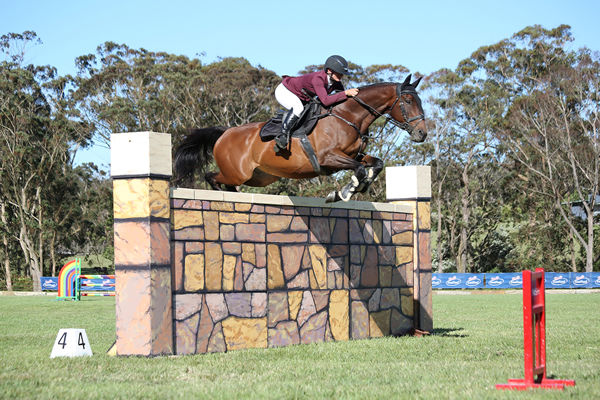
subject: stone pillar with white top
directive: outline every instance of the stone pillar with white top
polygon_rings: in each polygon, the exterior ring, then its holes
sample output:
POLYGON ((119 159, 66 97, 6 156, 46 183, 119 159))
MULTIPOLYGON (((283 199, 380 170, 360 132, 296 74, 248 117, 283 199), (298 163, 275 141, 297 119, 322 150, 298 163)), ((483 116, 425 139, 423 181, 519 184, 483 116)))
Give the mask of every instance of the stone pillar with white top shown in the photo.
POLYGON ((111 176, 113 180, 114 215, 114 253, 116 284, 116 355, 139 355, 148 356, 173 354, 173 337, 170 248, 170 217, 169 180, 172 174, 171 151, 171 135, 152 132, 131 132, 111 135, 111 176))
POLYGON ((431 235, 430 211, 431 193, 431 168, 427 166, 404 166, 400 167, 386 167, 386 200, 395 204, 403 204, 411 207, 413 211, 413 271, 414 287, 413 291, 414 305, 414 320, 415 328, 421 331, 429 332, 433 331, 432 294, 432 269, 430 243, 431 235))

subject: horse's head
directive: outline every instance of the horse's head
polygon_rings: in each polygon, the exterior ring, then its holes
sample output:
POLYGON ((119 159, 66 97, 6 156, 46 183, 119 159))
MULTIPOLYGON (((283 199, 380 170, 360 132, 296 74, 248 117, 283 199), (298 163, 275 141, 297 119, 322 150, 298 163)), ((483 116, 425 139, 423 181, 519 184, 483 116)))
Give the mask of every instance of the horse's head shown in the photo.
POLYGON ((397 99, 392 106, 390 113, 391 117, 398 122, 401 127, 409 133, 412 141, 417 142, 423 142, 427 135, 424 113, 422 107, 422 103, 416 91, 416 89, 421 80, 421 77, 411 84, 411 74, 410 73, 403 83, 396 86, 397 99))

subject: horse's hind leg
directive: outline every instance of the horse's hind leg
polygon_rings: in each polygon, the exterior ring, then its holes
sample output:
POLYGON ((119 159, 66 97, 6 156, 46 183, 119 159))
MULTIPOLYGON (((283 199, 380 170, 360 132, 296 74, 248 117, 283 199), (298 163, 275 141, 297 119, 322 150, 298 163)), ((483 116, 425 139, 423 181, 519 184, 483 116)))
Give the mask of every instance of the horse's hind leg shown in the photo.
POLYGON ((219 172, 220 173, 213 172, 209 172, 205 174, 205 179, 209 184, 213 190, 223 191, 221 184, 224 184, 227 191, 237 191, 236 185, 230 185, 223 182, 223 175, 219 172))

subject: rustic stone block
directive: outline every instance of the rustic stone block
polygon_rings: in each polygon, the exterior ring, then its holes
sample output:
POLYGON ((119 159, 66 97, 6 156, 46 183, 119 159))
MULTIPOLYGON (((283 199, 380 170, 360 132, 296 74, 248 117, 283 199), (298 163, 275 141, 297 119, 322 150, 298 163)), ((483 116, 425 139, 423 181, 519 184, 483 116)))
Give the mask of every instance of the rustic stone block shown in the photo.
POLYGON ((117 179, 113 180, 114 215, 115 219, 156 217, 159 218, 169 218, 170 211, 169 192, 168 181, 140 178, 142 179, 117 179))
POLYGON ((183 280, 184 258, 183 256, 184 252, 184 243, 180 242, 175 242, 172 246, 172 263, 173 281, 174 285, 173 290, 176 291, 181 291, 183 288, 183 280))
POLYGON ((316 309, 317 313, 323 309, 328 305, 329 301, 329 297, 330 291, 311 291, 312 294, 316 309))
POLYGON ((335 225, 331 232, 333 232, 332 237, 332 243, 341 243, 346 244, 348 240, 348 221, 345 219, 335 218, 335 225))
POLYGON ((236 239, 239 241, 264 242, 266 237, 265 227, 264 224, 237 224, 235 229, 236 233, 236 239))
POLYGON ((325 340, 325 332, 328 319, 327 311, 323 311, 310 317, 306 322, 300 329, 300 341, 304 344, 324 342, 325 340))
POLYGON ((281 246, 281 253, 283 268, 284 276, 287 282, 288 281, 294 278, 300 269, 302 258, 303 253, 305 249, 305 245, 291 245, 289 246, 281 246))
POLYGON ((351 301, 351 335, 353 339, 363 339, 369 337, 369 314, 367 309, 365 305, 362 301, 351 301))
POLYGON ((186 253, 191 254, 196 254, 203 253, 204 251, 204 243, 202 242, 186 242, 185 245, 185 249, 186 253))
POLYGON ((404 288, 400 290, 401 300, 401 306, 402 314, 408 317, 413 317, 414 313, 414 307, 413 288, 404 288))
POLYGON ((310 243, 331 243, 331 235, 329 223, 329 218, 310 217, 310 230, 311 234, 310 243))
POLYGON ((267 232, 283 232, 288 230, 290 226, 292 220, 292 216, 280 215, 267 215, 267 232))
POLYGON ((395 246, 396 259, 395 261, 396 265, 401 265, 407 263, 412 262, 413 258, 413 249, 412 247, 402 246, 397 246, 396 248, 395 246))
POLYGON ((251 291, 267 290, 267 272, 265 268, 253 268, 246 281, 245 286, 246 290, 251 291))
POLYGON ((234 276, 235 268, 237 261, 237 257, 230 255, 224 255, 223 269, 222 286, 223 291, 234 291, 234 276))
POLYGON ((205 244, 205 285, 207 290, 214 291, 220 291, 222 288, 222 281, 223 265, 222 250, 220 244, 216 243, 209 243, 211 242, 205 244))
POLYGON ((391 309, 391 313, 390 330, 392 335, 402 335, 410 333, 410 332, 413 327, 413 322, 412 318, 409 318, 403 315, 395 309, 391 309))
POLYGON ((268 335, 267 326, 267 318, 240 318, 232 316, 222 321, 223 332, 228 350, 234 350, 248 348, 266 348, 268 335))
POLYGON ((206 240, 214 241, 219 239, 219 235, 220 231, 219 226, 219 219, 218 212, 212 211, 203 211, 203 216, 205 228, 205 232, 204 230, 206 240))
POLYGON ((349 294, 348 290, 333 290, 330 295, 329 308, 329 322, 332 335, 335 340, 349 340, 349 294))
POLYGON ((214 325, 209 313, 208 308, 204 300, 202 309, 200 313, 200 320, 198 326, 198 330, 196 344, 196 353, 207 353, 209 339, 214 327, 214 325))
POLYGON ((291 232, 292 231, 300 231, 304 232, 308 231, 309 227, 308 229, 309 222, 307 217, 295 216, 292 220, 290 227, 291 232))
POLYGON ((259 223, 264 224, 266 221, 266 215, 264 214, 250 214, 250 217, 249 222, 252 223, 259 223))
POLYGON ((191 254, 186 256, 184 261, 185 267, 184 287, 185 291, 191 292, 196 291, 203 290, 205 286, 205 279, 204 275, 205 269, 204 254, 191 254))
POLYGON ((310 291, 304 291, 302 295, 302 299, 300 309, 298 313, 297 320, 299 326, 302 326, 310 317, 316 313, 316 309, 313 297, 310 291))
POLYGON ((197 314, 183 321, 175 321, 175 325, 176 347, 178 355, 194 354, 196 350, 196 340, 199 316, 199 314, 197 314))
POLYGON ((238 242, 230 242, 226 243, 222 243, 222 249, 224 254, 234 255, 238 255, 242 254, 242 244, 238 242))
POLYGON ((230 314, 237 317, 252 317, 251 298, 251 293, 243 293, 235 292, 233 293, 225 293, 225 301, 230 314))
POLYGON ((250 203, 235 203, 234 206, 235 211, 242 212, 247 212, 251 210, 252 206, 252 204, 250 203))
POLYGON ((229 313, 225 300, 224 294, 220 293, 210 293, 206 295, 206 303, 210 313, 211 317, 214 322, 219 322, 230 314, 229 313))
POLYGON ((219 222, 223 224, 249 223, 249 214, 243 213, 236 213, 220 212, 219 215, 219 222))
POLYGON ((399 308, 401 307, 400 298, 400 290, 396 288, 383 288, 382 290, 380 307, 382 309, 393 308, 391 307, 399 308))
POLYGON ((173 210, 173 229, 178 230, 189 227, 195 227, 203 225, 203 221, 202 212, 194 210, 188 210, 180 209, 178 210, 173 210))
POLYGON ((419 201, 417 205, 418 214, 418 218, 417 225, 419 230, 431 230, 430 215, 430 202, 419 201))
POLYGON ((221 224, 220 227, 220 239, 223 241, 231 241, 235 240, 235 234, 234 227, 233 225, 229 225, 221 224))
POLYGON ((278 246, 273 244, 269 244, 267 248, 267 271, 268 276, 267 287, 270 289, 279 289, 283 288, 285 284, 283 272, 281 264, 281 260, 279 248, 278 246))
POLYGON ((287 293, 285 292, 270 292, 268 295, 268 327, 272 328, 280 322, 289 319, 289 313, 287 293))
POLYGON ((369 322, 370 338, 381 337, 389 335, 390 331, 390 326, 391 310, 387 310, 371 313, 369 317, 369 322))
POLYGON ((214 352, 222 352, 226 351, 226 346, 221 323, 217 323, 214 327, 208 344, 207 352, 211 353, 214 352))
POLYGON ((326 247, 319 245, 310 245, 309 250, 312 266, 313 275, 309 276, 314 276, 315 282, 311 282, 311 287, 315 289, 327 289, 327 260, 326 247))
POLYGON ((392 273, 393 267, 389 266, 380 266, 379 269, 379 286, 384 287, 388 287, 392 286, 392 273))
POLYGON ((349 222, 349 237, 350 243, 362 244, 365 243, 364 237, 363 236, 362 229, 357 219, 350 219, 349 222))
POLYGON ((367 246, 366 254, 363 268, 361 272, 361 285, 365 287, 376 287, 379 281, 378 261, 377 248, 374 246, 367 246))
POLYGON ((289 318, 292 320, 296 320, 302 301, 303 295, 303 291, 289 291, 288 294, 289 318))
POLYGON ((300 343, 300 338, 297 324, 293 321, 283 321, 279 323, 274 327, 268 330, 268 343, 269 347, 279 347, 291 345, 300 343))
POLYGON ((413 232, 411 231, 406 231, 392 236, 392 243, 396 245, 412 246, 413 242, 413 232))
POLYGON ((228 202, 212 201, 211 204, 211 210, 218 211, 234 211, 233 203, 228 202))
POLYGON ((257 317, 264 317, 267 312, 267 293, 262 293, 252 293, 251 304, 251 309, 252 317, 256 318, 257 317))

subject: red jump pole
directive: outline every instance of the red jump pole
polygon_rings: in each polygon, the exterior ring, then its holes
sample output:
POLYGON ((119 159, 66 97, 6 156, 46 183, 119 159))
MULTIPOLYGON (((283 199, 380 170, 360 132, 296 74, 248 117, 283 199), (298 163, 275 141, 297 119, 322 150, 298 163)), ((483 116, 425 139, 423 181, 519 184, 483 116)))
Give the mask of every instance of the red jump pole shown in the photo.
POLYGON ((538 388, 563 390, 565 386, 575 386, 575 380, 563 380, 547 379, 546 374, 546 347, 545 324, 545 283, 544 270, 537 267, 535 272, 523 271, 523 303, 524 349, 524 367, 525 375, 524 379, 509 379, 507 384, 497 384, 495 389, 525 390, 531 388, 538 388))

